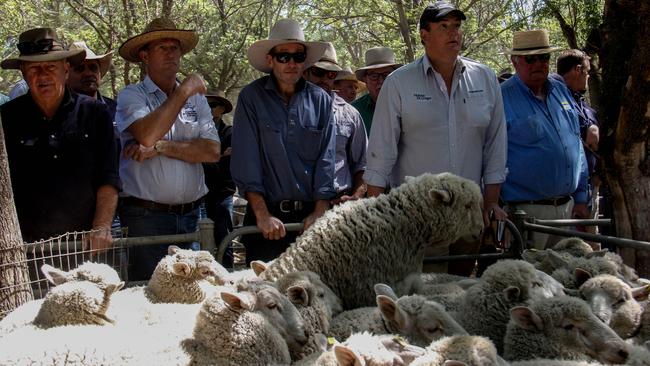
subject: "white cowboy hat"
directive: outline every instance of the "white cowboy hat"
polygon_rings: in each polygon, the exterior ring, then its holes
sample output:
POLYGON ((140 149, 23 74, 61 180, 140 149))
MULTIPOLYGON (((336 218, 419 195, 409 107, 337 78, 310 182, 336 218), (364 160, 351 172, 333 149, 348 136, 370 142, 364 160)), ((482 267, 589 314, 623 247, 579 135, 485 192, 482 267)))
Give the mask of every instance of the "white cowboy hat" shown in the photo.
POLYGON ((392 66, 396 69, 403 65, 395 62, 395 56, 393 50, 387 47, 375 47, 367 50, 365 54, 365 67, 360 68, 355 71, 356 77, 361 80, 365 77, 367 70, 375 69, 392 66))
POLYGON ((358 87, 360 88, 364 88, 366 87, 364 82, 357 80, 356 76, 354 72, 353 73, 350 67, 346 66, 347 67, 344 67, 342 71, 339 71, 335 80, 336 81, 348 80, 356 82, 358 87))
POLYGON ((85 58, 85 54, 83 50, 66 50, 64 44, 58 38, 55 30, 51 28, 34 28, 21 33, 19 36, 17 47, 20 52, 19 56, 15 58, 9 58, 2 61, 0 65, 3 69, 19 69, 22 62, 56 61, 66 59, 72 65, 76 65, 82 62, 85 58))
POLYGON ((320 58, 313 66, 326 70, 330 71, 334 71, 338 72, 342 70, 338 63, 336 51, 332 43, 326 42, 327 47, 324 54, 320 58))
POLYGON ((109 51, 108 53, 101 55, 96 54, 88 47, 84 41, 77 41, 70 45, 69 50, 83 49, 85 52, 85 60, 97 60, 99 63, 100 72, 101 78, 107 73, 111 66, 112 58, 113 51, 109 51))
POLYGON ((150 42, 163 39, 174 39, 179 41, 182 55, 189 52, 195 47, 198 42, 198 36, 194 30, 190 30, 178 29, 174 22, 165 18, 156 18, 150 22, 142 33, 130 38, 121 45, 118 52, 126 60, 132 62, 140 62, 139 51, 150 42))
POLYGON ((548 31, 544 30, 531 30, 527 31, 518 31, 513 34, 513 45, 512 49, 505 49, 502 53, 513 55, 533 55, 549 53, 560 49, 560 47, 554 47, 550 46, 548 31))
POLYGON ((265 73, 270 73, 271 69, 266 60, 266 56, 275 46, 290 43, 298 43, 303 45, 306 49, 306 53, 305 68, 310 67, 320 59, 325 52, 327 45, 325 42, 306 42, 303 31, 299 24, 295 20, 289 19, 280 19, 270 30, 268 39, 255 41, 249 48, 247 52, 249 63, 256 69, 265 73))

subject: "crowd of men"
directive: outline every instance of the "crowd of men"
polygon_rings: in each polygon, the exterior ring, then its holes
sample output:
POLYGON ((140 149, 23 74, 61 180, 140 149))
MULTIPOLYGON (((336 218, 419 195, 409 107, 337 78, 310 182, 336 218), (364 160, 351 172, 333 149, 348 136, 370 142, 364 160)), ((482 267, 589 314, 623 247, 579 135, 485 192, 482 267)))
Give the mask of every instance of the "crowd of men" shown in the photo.
MULTIPOLYGON (((196 32, 177 28, 169 19, 154 19, 142 33, 124 41, 117 53, 127 61, 143 65, 146 75, 140 83, 125 86, 115 101, 100 94, 98 88, 111 63, 112 52, 98 56, 81 41, 66 48, 52 28, 31 29, 19 35, 19 56, 2 61, 2 68, 20 70, 26 84, 12 91, 13 99, 0 107, 18 216, 25 242, 73 231, 92 229, 91 246, 103 250, 111 245, 110 226, 115 214, 133 237, 194 232, 197 228, 200 204, 205 204, 208 216, 216 222, 215 237, 218 242, 232 229, 231 214, 235 190, 248 202, 243 224, 257 226, 262 234, 243 236, 247 261, 273 259, 287 248, 298 233, 286 231, 285 223, 302 222, 305 230, 335 204, 380 195, 404 182, 406 176, 450 171, 482 186, 484 220, 503 219, 516 208, 540 218, 588 218, 594 211, 588 204, 597 179, 589 180, 599 136, 595 113, 584 100, 590 59, 579 50, 564 51, 558 58, 557 74, 549 75, 550 55, 555 51, 545 30, 515 32, 509 55, 516 73, 502 84, 490 67, 461 56, 463 12, 441 0, 425 8, 418 24, 424 55, 406 66, 396 62, 393 50, 381 46, 367 50, 364 66, 354 71, 341 67, 332 43, 307 41, 298 22, 288 19, 277 21, 266 39, 255 41, 246 52, 250 65, 265 75, 241 89, 235 108, 221 90, 209 90, 199 74, 179 75, 182 56, 192 50, 200 40, 196 32), (233 127, 226 125, 221 116, 234 110, 233 127), (361 86, 368 92, 357 98, 361 86)), ((166 245, 133 248, 130 253, 130 279, 147 279, 166 252, 166 245)), ((480 243, 457 242, 427 255, 477 253, 480 243)), ((448 272, 469 275, 474 263, 454 265, 448 272)), ((539 235, 533 239, 537 248, 549 246, 554 239, 539 235)), ((196 249, 197 243, 180 243, 181 247, 196 249)))

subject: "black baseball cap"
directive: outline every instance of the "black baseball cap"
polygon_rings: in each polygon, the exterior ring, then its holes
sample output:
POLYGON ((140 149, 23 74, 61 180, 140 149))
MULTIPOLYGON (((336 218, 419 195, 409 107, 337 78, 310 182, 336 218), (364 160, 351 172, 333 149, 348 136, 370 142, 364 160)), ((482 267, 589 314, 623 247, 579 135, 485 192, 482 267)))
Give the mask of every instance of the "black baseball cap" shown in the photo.
POLYGON ((420 29, 426 29, 428 22, 438 22, 445 18, 447 15, 452 14, 456 15, 460 20, 466 20, 466 16, 463 12, 452 5, 444 1, 437 1, 432 5, 430 5, 425 8, 420 18, 420 29))

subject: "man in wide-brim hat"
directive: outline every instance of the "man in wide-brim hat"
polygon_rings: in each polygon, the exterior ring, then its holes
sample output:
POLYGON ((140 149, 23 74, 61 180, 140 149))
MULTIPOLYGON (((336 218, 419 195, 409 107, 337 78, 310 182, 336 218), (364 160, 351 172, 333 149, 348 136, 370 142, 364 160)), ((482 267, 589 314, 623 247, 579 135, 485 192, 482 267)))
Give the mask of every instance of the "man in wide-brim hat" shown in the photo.
POLYGON ((375 108, 380 91, 384 81, 387 76, 403 64, 395 62, 395 56, 393 50, 387 47, 375 47, 367 50, 365 54, 365 66, 360 68, 355 71, 356 78, 366 83, 368 93, 355 100, 352 104, 360 113, 364 121, 367 133, 370 133, 375 108))
POLYGON ((97 55, 88 47, 84 41, 75 41, 69 48, 69 50, 76 50, 80 49, 84 50, 86 56, 83 62, 71 67, 71 71, 68 80, 68 86, 74 91, 78 93, 87 95, 107 105, 111 114, 111 118, 114 119, 116 107, 116 102, 112 99, 102 95, 99 91, 99 87, 105 74, 108 72, 112 63, 112 57, 113 51, 110 51, 105 54, 97 55))
POLYGON ((74 93, 65 87, 71 64, 78 65, 85 57, 84 49, 68 50, 52 28, 37 28, 20 33, 18 44, 19 56, 2 61, 1 66, 6 69, 20 69, 29 88, 27 93, 16 98, 2 106, 1 111, 15 203, 23 239, 28 242, 59 235, 69 232, 97 229, 89 236, 93 250, 109 247, 111 243, 110 228, 117 202, 117 189, 119 182, 117 168, 117 155, 113 132, 112 121, 105 106, 88 97, 74 93))
POLYGON ((334 89, 338 95, 342 97, 346 102, 351 103, 356 99, 357 94, 367 87, 366 86, 365 83, 357 79, 355 74, 348 65, 339 71, 334 81, 334 89))
POLYGON ((254 42, 247 52, 250 64, 258 70, 270 74, 252 82, 241 91, 234 117, 231 172, 240 192, 249 202, 243 225, 257 225, 263 234, 244 236, 241 241, 246 247, 246 260, 269 260, 282 253, 295 238, 297 233, 287 233, 283 223, 303 221, 306 229, 329 208, 329 200, 335 196, 334 183, 335 130, 332 115, 332 101, 327 92, 303 79, 303 71, 318 61, 326 49, 326 43, 306 41, 300 25, 292 19, 281 19, 273 26, 267 39, 254 42))
MULTIPOLYGON (((202 197, 208 192, 201 163, 218 161, 220 152, 219 139, 205 95, 206 87, 202 78, 196 74, 190 74, 180 83, 177 78, 182 56, 192 50, 198 42, 197 32, 177 28, 171 20, 163 18, 151 20, 144 32, 125 41, 119 49, 119 53, 126 61, 143 63, 147 74, 143 82, 129 85, 119 93, 116 120, 124 152, 120 155, 120 169, 124 195, 120 209, 120 218, 123 225, 129 227, 129 236, 142 236, 189 233, 197 230, 198 212, 202 197)), ((130 253, 133 263, 130 269, 131 278, 143 280, 149 278, 160 259, 166 255, 168 245, 136 247, 130 253)), ((180 248, 197 249, 192 243, 179 243, 180 248)))
MULTIPOLYGON (((508 126, 508 151, 507 164, 509 172, 500 194, 506 202, 508 209, 512 211, 520 209, 532 216, 542 219, 568 219, 575 217, 587 218, 589 214, 587 207, 588 196, 587 165, 579 133, 578 116, 572 94, 562 82, 549 77, 550 53, 559 49, 550 45, 547 30, 515 31, 512 48, 504 51, 509 56, 517 73, 501 84, 506 118, 508 126)), ((547 234, 535 233, 533 239, 535 248, 544 249, 558 241, 547 234)))

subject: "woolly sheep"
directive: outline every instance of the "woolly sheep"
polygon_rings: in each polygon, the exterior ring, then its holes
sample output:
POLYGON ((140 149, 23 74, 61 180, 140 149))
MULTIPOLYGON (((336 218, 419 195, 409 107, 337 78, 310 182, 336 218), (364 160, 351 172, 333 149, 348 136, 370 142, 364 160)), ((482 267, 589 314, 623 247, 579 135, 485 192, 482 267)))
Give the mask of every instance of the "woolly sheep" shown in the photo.
POLYGON ((532 265, 522 260, 501 260, 487 268, 480 280, 480 282, 467 290, 462 300, 457 318, 469 334, 485 336, 493 341, 500 355, 503 349, 503 339, 510 316, 509 311, 513 306, 526 305, 537 296, 544 296, 544 291, 532 290, 543 285, 543 282, 539 280, 538 273, 532 265))
POLYGON ((275 280, 285 273, 303 270, 315 271, 343 302, 343 308, 349 310, 364 306, 371 306, 375 301, 372 290, 375 283, 385 283, 392 286, 414 271, 421 272, 424 248, 451 243, 462 237, 477 239, 483 227, 481 209, 482 199, 480 189, 474 182, 447 173, 437 175, 427 174, 407 179, 406 183, 379 197, 347 202, 330 210, 305 232, 260 276, 264 279, 275 280))
POLYGON ((98 325, 113 324, 112 320, 107 318, 105 314, 110 302, 110 298, 113 293, 121 288, 124 284, 122 281, 119 285, 111 284, 103 286, 87 281, 77 281, 73 282, 67 282, 55 287, 48 292, 33 322, 36 325, 44 328, 67 325, 94 324, 98 325))
POLYGON ((122 282, 116 270, 107 264, 90 262, 84 262, 83 264, 72 270, 67 272, 43 263, 41 267, 41 271, 50 283, 57 285, 72 281, 88 281, 102 286, 110 284, 117 285, 122 282))
POLYGON ((271 284, 266 282, 242 282, 237 285, 238 292, 221 292, 219 296, 212 297, 204 302, 198 315, 194 331, 194 343, 204 350, 194 354, 195 358, 205 357, 212 358, 211 362, 219 364, 242 365, 290 364, 289 348, 300 349, 307 341, 303 321, 293 304, 271 284))
POLYGON ((606 324, 610 326, 621 338, 625 339, 633 337, 640 331, 641 325, 641 316, 644 310, 639 301, 644 300, 648 297, 648 292, 650 285, 643 286, 633 289, 621 280, 611 275, 600 275, 586 281, 579 289, 579 296, 587 302, 596 316, 606 324))
POLYGON ((548 299, 538 300, 528 307, 518 306, 511 309, 511 321, 509 322, 505 338, 504 356, 507 360, 512 361, 540 358, 590 361, 594 360, 607 363, 624 363, 628 356, 628 345, 613 331, 596 317, 584 301, 575 297, 561 296, 548 299))
POLYGON ((480 336, 460 335, 459 336, 445 337, 434 342, 425 349, 426 354, 414 360, 411 366, 441 366, 456 365, 479 366, 495 366, 502 365, 503 361, 499 358, 494 344, 488 339, 480 336))
MULTIPOLYGON (((604 364, 594 361, 578 361, 564 360, 542 359, 533 359, 535 360, 519 361, 511 363, 510 366, 604 366, 604 364)), ((650 343, 646 343, 645 345, 639 346, 634 346, 630 347, 629 352, 625 365, 630 366, 650 366, 650 343)))
POLYGON ((416 346, 426 346, 434 340, 446 335, 468 334, 465 330, 448 314, 442 306, 419 295, 404 296, 398 299, 390 287, 383 284, 375 285, 377 307, 361 308, 344 312, 333 319, 330 335, 338 339, 345 339, 355 332, 369 331, 375 334, 401 334, 416 346))
POLYGON ((250 263, 250 268, 237 271, 229 272, 225 275, 224 284, 229 285, 234 285, 240 281, 254 280, 258 278, 261 273, 267 268, 268 264, 272 262, 267 263, 259 260, 255 260, 250 263))
POLYGON ((215 293, 215 285, 222 285, 227 272, 214 258, 208 251, 201 251, 184 250, 176 246, 169 246, 167 255, 158 263, 146 288, 146 293, 151 302, 158 303, 198 303, 204 300, 208 296, 215 293))
POLYGON ((575 257, 580 257, 588 255, 590 253, 594 252, 593 247, 580 238, 576 237, 568 237, 570 238, 565 238, 556 243, 556 244, 551 248, 557 252, 570 254, 575 257))

